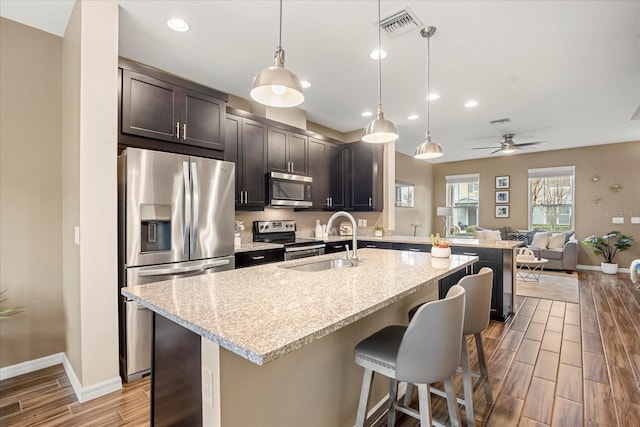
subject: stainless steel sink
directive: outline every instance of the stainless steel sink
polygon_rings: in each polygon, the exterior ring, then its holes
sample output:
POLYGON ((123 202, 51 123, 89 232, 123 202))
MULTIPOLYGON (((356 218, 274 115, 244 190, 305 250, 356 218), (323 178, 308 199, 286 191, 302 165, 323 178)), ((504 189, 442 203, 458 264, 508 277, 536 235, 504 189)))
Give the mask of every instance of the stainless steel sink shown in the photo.
POLYGON ((305 264, 293 266, 283 266, 283 268, 300 271, 313 272, 322 271, 337 268, 342 268, 353 267, 354 265, 350 260, 344 259, 329 259, 320 261, 312 262, 305 264))

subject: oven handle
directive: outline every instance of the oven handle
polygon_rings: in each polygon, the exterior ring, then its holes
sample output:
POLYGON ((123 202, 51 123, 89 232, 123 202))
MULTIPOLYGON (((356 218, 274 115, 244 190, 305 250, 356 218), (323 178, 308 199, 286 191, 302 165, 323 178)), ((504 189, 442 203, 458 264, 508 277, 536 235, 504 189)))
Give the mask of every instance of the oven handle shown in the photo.
POLYGON ((299 247, 285 248, 285 252, 296 252, 309 250, 325 248, 327 246, 324 244, 316 244, 318 245, 313 245, 309 246, 299 247))

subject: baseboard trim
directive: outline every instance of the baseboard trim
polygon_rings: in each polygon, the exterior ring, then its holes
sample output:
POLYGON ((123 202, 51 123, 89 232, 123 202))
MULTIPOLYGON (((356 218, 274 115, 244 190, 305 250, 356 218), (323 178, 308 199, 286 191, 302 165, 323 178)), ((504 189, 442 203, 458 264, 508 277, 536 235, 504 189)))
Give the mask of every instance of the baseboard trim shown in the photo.
POLYGON ((17 376, 33 372, 63 363, 66 358, 65 354, 61 352, 36 359, 27 361, 13 365, 8 366, 0 369, 0 380, 8 379, 17 376))
POLYGON ((66 374, 69 379, 75 394, 79 402, 85 402, 118 390, 122 389, 122 379, 118 376, 87 387, 82 386, 65 353, 62 352, 9 366, 0 369, 0 380, 3 380, 26 374, 57 365, 62 364, 66 374))
POLYGON ((118 390, 122 389, 122 381, 120 377, 115 377, 87 387, 82 386, 71 364, 65 354, 63 354, 63 361, 62 363, 78 401, 82 403, 102 396, 118 390))
MULTIPOLYGON (((600 266, 588 265, 582 265, 578 264, 577 266, 576 264, 576 270, 595 271, 601 272, 601 268, 600 266)), ((618 273, 629 273, 629 268, 623 268, 619 267, 618 269, 618 273)))

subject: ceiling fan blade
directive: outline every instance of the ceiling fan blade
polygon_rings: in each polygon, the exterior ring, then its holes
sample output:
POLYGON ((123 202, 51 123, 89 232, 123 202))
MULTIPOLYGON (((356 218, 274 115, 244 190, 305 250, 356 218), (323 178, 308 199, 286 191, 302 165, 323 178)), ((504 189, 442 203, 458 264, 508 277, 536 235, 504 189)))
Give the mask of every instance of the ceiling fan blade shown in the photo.
POLYGON ((491 146, 493 147, 476 147, 472 148, 473 150, 482 149, 494 149, 498 148, 501 149, 501 147, 491 146))
POLYGON ((529 146, 534 145, 536 145, 547 142, 545 141, 533 141, 535 142, 531 142, 516 144, 514 144, 514 146, 519 147, 529 146))
POLYGON ((499 152, 502 151, 502 147, 498 149, 488 154, 494 154, 499 152))

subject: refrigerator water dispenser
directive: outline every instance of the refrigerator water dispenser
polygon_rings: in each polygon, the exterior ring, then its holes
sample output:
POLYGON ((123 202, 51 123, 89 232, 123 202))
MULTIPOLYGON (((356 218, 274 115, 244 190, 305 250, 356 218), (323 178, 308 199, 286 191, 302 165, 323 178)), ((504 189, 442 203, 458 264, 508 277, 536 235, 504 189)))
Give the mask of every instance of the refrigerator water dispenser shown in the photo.
POLYGON ((141 220, 141 252, 145 253, 150 252, 171 251, 171 205, 148 205, 144 204, 140 206, 141 220))

